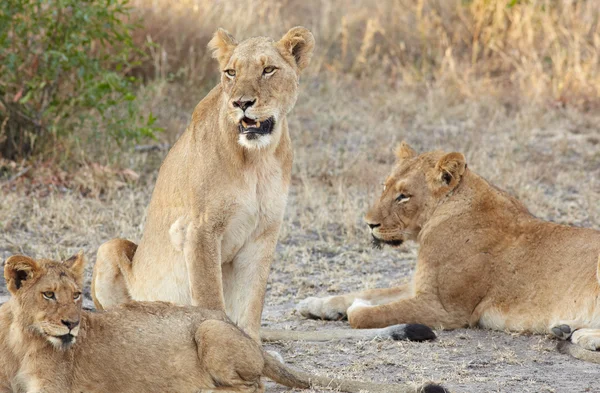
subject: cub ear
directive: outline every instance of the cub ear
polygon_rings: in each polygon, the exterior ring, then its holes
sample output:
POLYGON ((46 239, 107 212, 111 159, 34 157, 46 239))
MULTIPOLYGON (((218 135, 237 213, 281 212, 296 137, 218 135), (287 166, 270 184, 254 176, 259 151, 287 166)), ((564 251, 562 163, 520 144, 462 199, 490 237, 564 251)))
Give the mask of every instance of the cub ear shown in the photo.
POLYGON ((80 251, 78 254, 71 257, 63 262, 68 269, 80 280, 83 280, 83 275, 85 268, 86 263, 83 251, 80 251))
POLYGON ((405 159, 412 158, 416 157, 417 155, 416 151, 410 147, 406 141, 402 141, 397 147, 395 151, 395 155, 396 155, 398 161, 401 161, 405 159))
POLYGON ((8 258, 5 263, 4 272, 4 276, 7 283, 7 287, 10 293, 14 295, 23 285, 26 281, 31 279, 38 272, 40 268, 36 261, 26 256, 20 255, 16 255, 8 258))
POLYGON ((309 65, 312 57, 315 44, 315 40, 313 34, 306 28, 299 26, 290 29, 281 39, 277 44, 280 51, 285 57, 292 57, 299 71, 301 71, 309 65))
POLYGON ((444 186, 448 186, 452 188, 457 186, 467 166, 465 157, 462 153, 454 152, 445 155, 436 163, 435 170, 435 178, 444 186))
POLYGON ((230 33, 220 27, 214 34, 212 39, 207 45, 209 50, 212 51, 212 57, 218 60, 221 68, 225 68, 230 59, 235 48, 238 44, 234 37, 230 33))

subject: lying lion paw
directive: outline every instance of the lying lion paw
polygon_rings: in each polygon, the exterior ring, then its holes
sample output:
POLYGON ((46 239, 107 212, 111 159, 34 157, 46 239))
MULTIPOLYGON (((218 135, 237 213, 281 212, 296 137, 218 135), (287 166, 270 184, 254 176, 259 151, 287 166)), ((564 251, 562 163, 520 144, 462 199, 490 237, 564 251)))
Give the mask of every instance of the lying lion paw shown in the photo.
POLYGON ((600 350, 600 329, 595 329, 586 328, 582 329, 579 329, 574 332, 571 337, 571 342, 578 345, 583 348, 591 351, 595 351, 600 350))
POLYGON ((314 297, 310 297, 303 300, 297 305, 297 311, 303 316, 312 319, 337 320, 345 319, 347 313, 346 312, 347 306, 345 306, 345 302, 342 296, 331 296, 329 297, 320 298, 314 297))

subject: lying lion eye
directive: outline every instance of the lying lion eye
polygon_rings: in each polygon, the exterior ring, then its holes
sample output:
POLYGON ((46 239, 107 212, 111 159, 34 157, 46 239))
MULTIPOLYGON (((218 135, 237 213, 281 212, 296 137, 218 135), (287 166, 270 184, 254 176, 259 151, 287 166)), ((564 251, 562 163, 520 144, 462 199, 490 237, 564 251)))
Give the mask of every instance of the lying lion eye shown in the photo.
POLYGON ((276 70, 276 67, 273 66, 269 66, 264 68, 263 73, 264 74, 266 75, 271 74, 276 70))
POLYGON ((400 194, 396 199, 396 201, 400 203, 407 202, 410 198, 411 197, 404 194, 400 194))
POLYGON ((54 292, 48 291, 42 293, 43 297, 48 300, 53 300, 55 299, 55 295, 54 292))
POLYGON ((73 294, 73 299, 76 301, 80 299, 81 295, 81 293, 79 292, 77 292, 73 294))
POLYGON ((223 72, 225 72, 227 76, 231 77, 235 77, 236 73, 235 70, 231 69, 228 69, 223 72))

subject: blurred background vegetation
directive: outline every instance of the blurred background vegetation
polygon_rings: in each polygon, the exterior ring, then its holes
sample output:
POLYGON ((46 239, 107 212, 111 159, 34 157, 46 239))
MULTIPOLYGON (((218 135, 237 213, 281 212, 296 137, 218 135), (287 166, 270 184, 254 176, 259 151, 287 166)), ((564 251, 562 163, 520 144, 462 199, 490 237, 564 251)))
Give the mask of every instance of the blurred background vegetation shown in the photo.
POLYGON ((128 166, 123 160, 135 145, 167 146, 183 131, 181 118, 191 113, 193 107, 217 81, 218 67, 205 48, 216 27, 224 27, 240 39, 258 34, 279 38, 290 26, 303 25, 313 30, 317 41, 316 55, 304 78, 310 81, 342 80, 348 83, 367 81, 375 89, 424 91, 440 87, 458 100, 477 100, 480 96, 493 97, 508 109, 531 104, 563 108, 567 107, 586 112, 598 109, 600 90, 600 2, 592 0, 340 0, 248 0, 226 1, 204 0, 6 0, 0 3, 0 159, 22 162, 26 160, 64 168, 86 164, 128 166))

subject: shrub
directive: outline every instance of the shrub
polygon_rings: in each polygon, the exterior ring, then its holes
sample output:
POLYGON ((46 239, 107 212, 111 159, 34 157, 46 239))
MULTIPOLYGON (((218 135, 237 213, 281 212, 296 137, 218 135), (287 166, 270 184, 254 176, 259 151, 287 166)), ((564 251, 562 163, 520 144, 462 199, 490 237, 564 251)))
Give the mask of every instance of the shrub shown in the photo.
POLYGON ((132 42, 131 32, 135 25, 130 22, 127 0, 2 0, 0 4, 0 157, 14 159, 27 156, 54 145, 62 138, 75 133, 83 127, 93 127, 94 131, 102 130, 119 141, 153 135, 157 131, 152 114, 142 116, 135 100, 135 80, 126 74, 142 55, 132 42))

